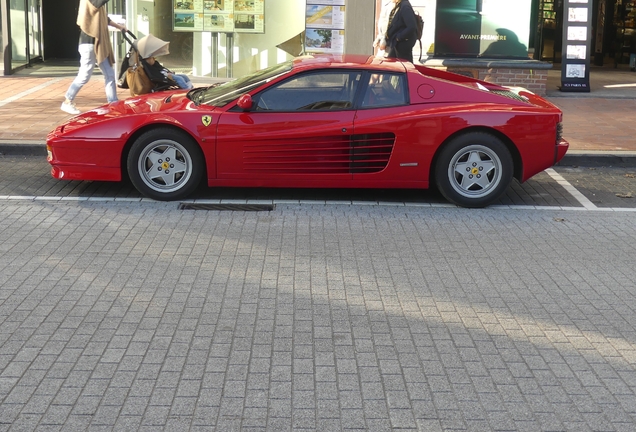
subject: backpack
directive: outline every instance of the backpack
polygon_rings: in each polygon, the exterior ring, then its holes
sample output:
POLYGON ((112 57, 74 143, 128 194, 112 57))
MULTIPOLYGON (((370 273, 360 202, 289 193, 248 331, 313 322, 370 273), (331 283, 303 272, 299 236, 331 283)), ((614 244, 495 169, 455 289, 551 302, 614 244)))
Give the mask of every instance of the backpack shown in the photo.
POLYGON ((422 57, 422 43, 421 39, 423 35, 424 20, 423 19, 420 14, 416 11, 414 11, 417 25, 417 31, 416 35, 418 42, 419 40, 420 52, 419 60, 421 63, 422 57))

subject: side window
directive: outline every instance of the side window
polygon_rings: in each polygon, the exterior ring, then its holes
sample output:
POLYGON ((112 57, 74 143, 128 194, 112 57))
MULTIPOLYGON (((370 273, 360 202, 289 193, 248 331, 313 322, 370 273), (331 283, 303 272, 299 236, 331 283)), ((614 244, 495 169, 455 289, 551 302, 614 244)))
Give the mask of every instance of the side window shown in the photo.
POLYGON ((370 75, 369 81, 362 103, 362 108, 369 108, 384 107, 399 106, 407 104, 407 95, 405 77, 404 75, 387 73, 374 73, 370 75))
POLYGON ((345 110, 353 108, 354 97, 360 81, 361 73, 357 71, 341 71, 329 72, 309 73, 293 77, 258 94, 254 99, 256 111, 286 111, 333 110, 345 110))

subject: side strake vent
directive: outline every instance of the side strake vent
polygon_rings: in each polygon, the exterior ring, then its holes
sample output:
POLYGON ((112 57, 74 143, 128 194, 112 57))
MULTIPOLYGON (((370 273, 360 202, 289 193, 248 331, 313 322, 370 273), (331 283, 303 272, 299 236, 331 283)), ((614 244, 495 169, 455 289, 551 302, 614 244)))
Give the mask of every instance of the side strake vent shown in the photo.
POLYGON ((247 212, 258 211, 272 211, 275 209, 275 205, 263 204, 219 204, 197 203, 180 203, 178 209, 181 210, 195 210, 218 211, 243 211, 247 212))
POLYGON ((374 173, 382 171, 387 165, 392 152, 396 136, 392 133, 380 133, 378 134, 371 134, 353 135, 351 141, 352 145, 351 164, 351 172, 355 174, 364 173, 374 173))
POLYGON ((387 166, 395 141, 395 135, 391 133, 311 137, 306 137, 302 139, 284 140, 262 144, 246 144, 243 156, 244 169, 249 172, 261 172, 291 174, 346 174, 373 173, 381 171, 387 166))

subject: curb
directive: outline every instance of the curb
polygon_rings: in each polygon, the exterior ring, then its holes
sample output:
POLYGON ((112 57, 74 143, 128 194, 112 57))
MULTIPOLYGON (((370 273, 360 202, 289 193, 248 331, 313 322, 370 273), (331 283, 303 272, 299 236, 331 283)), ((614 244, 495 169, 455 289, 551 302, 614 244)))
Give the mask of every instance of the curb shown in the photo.
MULTIPOLYGON (((556 166, 588 166, 597 167, 601 166, 606 167, 636 167, 636 152, 622 152, 579 151, 569 151, 556 166)), ((11 156, 47 156, 46 146, 44 142, 30 141, 18 142, 4 141, 0 140, 0 155, 11 156)))
POLYGON ((17 156, 47 156, 46 145, 44 142, 26 142, 20 143, 4 142, 0 142, 0 155, 17 156))
POLYGON ((584 151, 569 151, 556 166, 579 166, 602 167, 636 167, 636 152, 622 152, 618 151, 614 152, 584 151))

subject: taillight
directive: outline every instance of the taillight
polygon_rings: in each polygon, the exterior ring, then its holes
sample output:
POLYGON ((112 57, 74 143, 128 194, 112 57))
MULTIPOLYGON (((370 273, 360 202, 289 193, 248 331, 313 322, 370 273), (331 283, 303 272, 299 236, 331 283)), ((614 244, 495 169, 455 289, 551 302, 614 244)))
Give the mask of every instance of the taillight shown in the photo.
POLYGON ((564 123, 560 122, 558 124, 557 122, 556 133, 556 143, 558 143, 562 140, 563 136, 563 124, 564 123))

